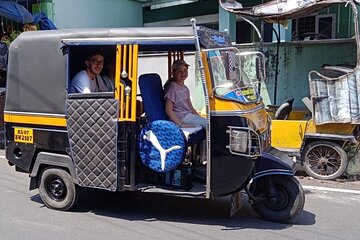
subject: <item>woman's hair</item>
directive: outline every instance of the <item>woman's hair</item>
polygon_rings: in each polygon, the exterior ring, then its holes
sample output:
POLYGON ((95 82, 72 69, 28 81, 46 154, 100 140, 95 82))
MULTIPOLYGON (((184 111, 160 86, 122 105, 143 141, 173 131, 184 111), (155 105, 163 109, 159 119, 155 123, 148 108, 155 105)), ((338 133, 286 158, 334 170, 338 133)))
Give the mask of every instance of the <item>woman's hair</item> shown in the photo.
POLYGON ((174 79, 172 76, 171 78, 167 80, 163 87, 164 91, 164 93, 166 93, 170 84, 170 83, 174 81, 174 79))

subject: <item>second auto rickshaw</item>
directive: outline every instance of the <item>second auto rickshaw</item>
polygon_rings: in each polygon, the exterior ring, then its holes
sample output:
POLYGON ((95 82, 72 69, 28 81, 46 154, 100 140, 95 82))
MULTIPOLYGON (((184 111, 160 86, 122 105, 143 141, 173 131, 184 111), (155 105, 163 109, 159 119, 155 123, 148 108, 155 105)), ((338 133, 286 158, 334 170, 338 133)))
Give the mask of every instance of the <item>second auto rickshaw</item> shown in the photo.
MULTIPOLYGON (((359 125, 360 121, 359 94, 360 41, 359 36, 358 1, 338 0, 313 0, 305 1, 288 0, 284 1, 269 1, 254 7, 242 8, 232 1, 227 1, 233 3, 227 3, 228 10, 243 16, 249 16, 271 22, 280 23, 289 20, 313 15, 320 11, 335 6, 343 6, 352 9, 348 13, 353 17, 349 24, 353 38, 347 40, 352 44, 356 58, 352 66, 348 66, 352 59, 338 65, 330 65, 325 61, 322 66, 313 66, 321 69, 311 70, 308 74, 308 79, 303 80, 309 82, 310 92, 305 92, 303 100, 304 104, 304 110, 292 109, 293 98, 286 99, 280 106, 270 106, 269 110, 272 114, 272 124, 271 145, 300 160, 306 172, 312 177, 327 180, 337 178, 344 174, 348 164, 348 160, 356 155, 359 149, 359 125)), ((336 41, 332 39, 321 39, 320 43, 324 44, 336 41)), ((303 42, 295 42, 296 46, 300 47, 303 42)), ((322 35, 308 33, 305 35, 322 35)), ((312 59, 306 59, 308 64, 312 59)), ((303 81, 297 84, 304 84, 303 81)))

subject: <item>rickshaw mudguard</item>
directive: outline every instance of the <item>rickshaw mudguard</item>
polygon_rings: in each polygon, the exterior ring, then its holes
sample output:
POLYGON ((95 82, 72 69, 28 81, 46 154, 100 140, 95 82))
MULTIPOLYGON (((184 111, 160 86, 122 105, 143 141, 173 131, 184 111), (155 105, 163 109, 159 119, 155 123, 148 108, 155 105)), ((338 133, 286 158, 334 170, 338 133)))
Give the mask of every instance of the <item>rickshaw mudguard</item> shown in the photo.
POLYGON ((275 148, 271 147, 263 151, 260 157, 255 160, 255 172, 252 179, 256 179, 260 177, 271 175, 288 175, 293 176, 296 170, 296 164, 290 157, 279 150, 275 148))

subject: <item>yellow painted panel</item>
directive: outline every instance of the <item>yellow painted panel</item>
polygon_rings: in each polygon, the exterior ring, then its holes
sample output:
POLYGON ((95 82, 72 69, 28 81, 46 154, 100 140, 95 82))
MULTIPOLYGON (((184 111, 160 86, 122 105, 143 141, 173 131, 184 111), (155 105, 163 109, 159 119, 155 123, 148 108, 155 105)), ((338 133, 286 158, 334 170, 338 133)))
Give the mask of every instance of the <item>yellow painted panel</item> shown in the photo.
POLYGON ((345 123, 332 123, 320 125, 315 125, 313 120, 311 119, 308 124, 307 128, 306 133, 313 133, 332 134, 347 135, 352 134, 356 126, 355 124, 345 123))
POLYGON ((272 120, 271 143, 272 147, 299 149, 301 146, 303 138, 305 133, 307 122, 308 121, 294 120, 272 120))
POLYGON ((30 116, 10 114, 4 114, 4 120, 5 122, 14 123, 33 124, 51 126, 57 126, 66 127, 66 121, 65 117, 61 117, 35 116, 30 116))
POLYGON ((300 111, 300 110, 298 111, 294 110, 296 111, 292 110, 290 114, 288 120, 303 120, 307 115, 308 113, 309 115, 309 111, 300 111))

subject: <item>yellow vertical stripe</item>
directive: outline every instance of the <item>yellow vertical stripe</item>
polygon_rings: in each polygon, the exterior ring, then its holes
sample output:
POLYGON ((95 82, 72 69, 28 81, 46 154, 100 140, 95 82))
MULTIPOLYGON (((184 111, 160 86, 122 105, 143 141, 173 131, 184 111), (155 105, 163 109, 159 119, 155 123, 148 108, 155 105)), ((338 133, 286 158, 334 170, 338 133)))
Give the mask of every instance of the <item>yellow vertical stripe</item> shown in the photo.
POLYGON ((132 72, 132 96, 131 101, 132 99, 131 108, 131 121, 136 121, 136 107, 137 89, 137 82, 138 64, 138 45, 133 45, 133 56, 132 60, 133 62, 132 67, 133 65, 132 72))
POLYGON ((206 85, 209 95, 210 100, 212 97, 213 99, 212 89, 211 74, 210 76, 209 66, 207 60, 207 54, 204 52, 202 52, 202 59, 204 66, 204 71, 205 75, 206 85))
POLYGON ((123 51, 122 55, 123 65, 121 70, 126 70, 127 68, 127 45, 123 45, 123 51))
POLYGON ((132 80, 133 78, 133 74, 132 70, 133 66, 133 62, 130 60, 132 59, 131 56, 133 56, 133 45, 129 45, 129 56, 128 63, 129 61, 129 66, 128 70, 129 78, 130 79, 132 80))
POLYGON ((120 119, 123 118, 124 114, 124 110, 122 106, 124 105, 124 101, 122 96, 124 91, 124 87, 122 83, 121 85, 120 78, 121 80, 122 58, 122 47, 121 45, 117 45, 116 64, 116 73, 115 80, 116 88, 115 97, 118 101, 120 103, 119 106, 119 115, 120 119))

